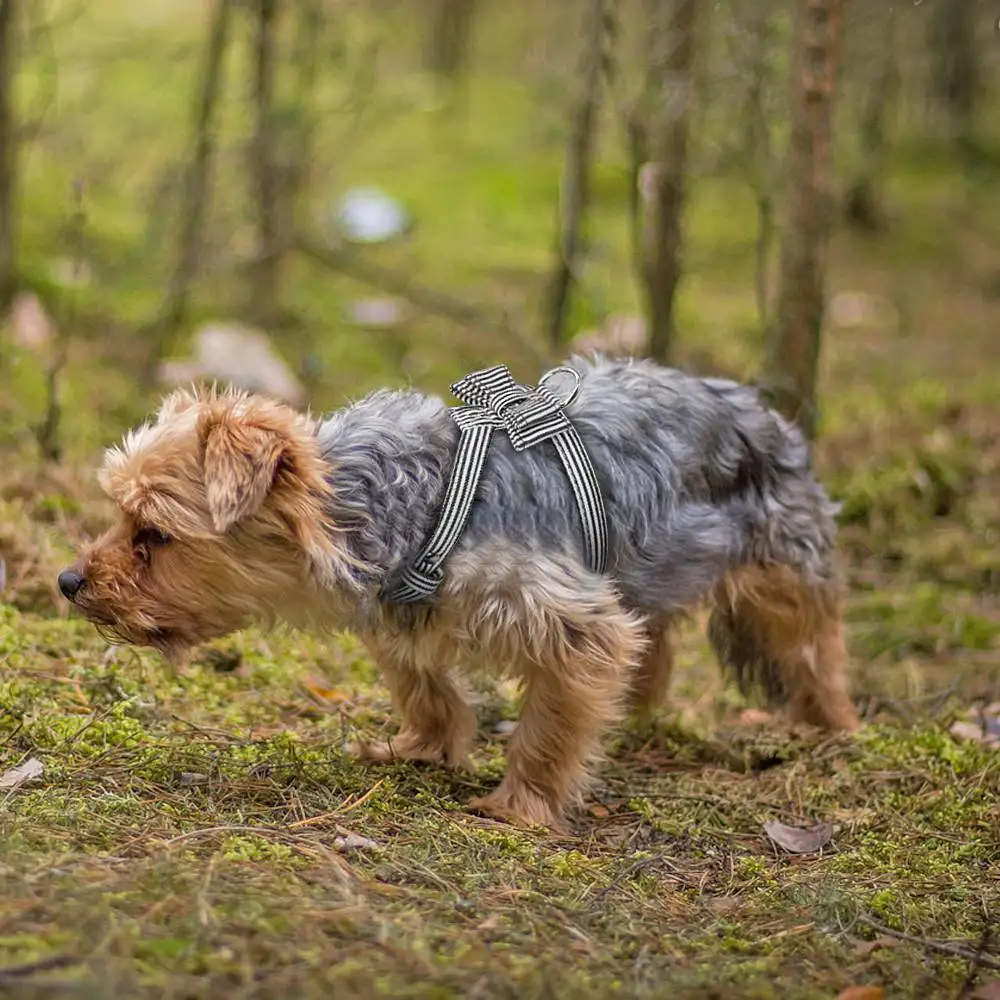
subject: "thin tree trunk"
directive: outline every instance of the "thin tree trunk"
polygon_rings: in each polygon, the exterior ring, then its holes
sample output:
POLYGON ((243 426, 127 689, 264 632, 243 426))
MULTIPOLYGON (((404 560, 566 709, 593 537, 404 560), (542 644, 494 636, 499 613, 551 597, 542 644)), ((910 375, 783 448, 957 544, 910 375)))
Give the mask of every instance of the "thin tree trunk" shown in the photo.
POLYGON ((684 204, 690 121, 694 92, 694 37, 701 0, 650 0, 649 8, 653 25, 653 49, 649 97, 655 106, 648 117, 649 150, 652 161, 649 177, 649 197, 645 206, 643 270, 649 320, 648 354, 655 360, 666 362, 671 358, 674 302, 682 271, 682 212, 684 204))
POLYGON ((824 308, 825 276, 831 219, 831 193, 830 186, 832 118, 843 16, 843 0, 799 0, 794 43, 790 137, 786 195, 785 229, 781 245, 777 323, 770 342, 768 382, 776 407, 790 419, 797 420, 806 436, 811 439, 816 430, 816 386, 824 308))
POLYGON ((327 22, 322 9, 323 0, 300 0, 298 7, 299 20, 293 48, 293 57, 297 70, 294 95, 294 127, 288 139, 289 150, 286 157, 285 182, 286 193, 282 223, 287 229, 288 241, 294 241, 298 200, 303 189, 307 186, 312 165, 314 143, 317 125, 315 94, 320 64, 320 52, 323 39, 323 29, 327 22))
POLYGON ((934 59, 933 90, 946 111, 951 138, 961 152, 968 154, 974 148, 976 110, 981 92, 982 74, 976 37, 976 26, 982 5, 976 0, 940 0, 933 9, 929 24, 929 43, 934 59))
POLYGON ((153 340, 146 371, 147 380, 151 379, 157 363, 164 354, 170 338, 187 314, 191 287, 197 272, 203 226, 209 194, 210 169, 215 147, 213 121, 221 87, 224 57, 227 45, 233 0, 217 0, 205 49, 201 85, 193 124, 194 154, 187 170, 182 211, 182 221, 177 248, 177 260, 160 313, 154 325, 153 340))
POLYGON ((743 104, 743 150, 747 161, 746 165, 756 205, 758 226, 755 247, 755 291, 759 322, 762 330, 767 331, 770 325, 770 303, 769 299, 771 256, 776 231, 775 216, 775 175, 770 125, 768 120, 766 101, 770 74, 769 68, 772 57, 771 46, 774 34, 773 11, 766 0, 748 0, 751 11, 748 26, 751 38, 747 69, 749 80, 743 104))
POLYGON ((628 205, 630 246, 635 278, 641 288, 645 290, 645 208, 646 200, 644 194, 643 169, 649 158, 649 144, 647 128, 638 101, 626 108, 624 114, 629 168, 628 173, 629 195, 628 205))
POLYGON ((282 248, 279 238, 279 217, 282 213, 283 188, 276 159, 278 152, 275 136, 275 37, 278 0, 257 0, 253 93, 255 129, 250 151, 250 175, 254 178, 257 233, 256 261, 250 271, 250 313, 257 323, 267 327, 277 318, 282 248))
POLYGON ((874 232, 884 227, 885 215, 882 200, 881 182, 885 174, 886 158, 889 148, 888 121, 894 108, 899 86, 899 74, 896 62, 895 39, 895 7, 890 3, 875 14, 879 19, 876 38, 877 52, 868 62, 859 132, 860 146, 860 160, 856 174, 845 195, 844 214, 848 223, 864 231, 874 232))
POLYGON ((584 229, 589 200, 591 170, 599 108, 604 42, 607 19, 611 14, 605 10, 606 0, 591 0, 588 30, 582 62, 579 98, 573 115, 564 168, 559 210, 558 260, 551 281, 547 307, 549 342, 555 352, 562 344, 572 285, 577 278, 585 247, 584 229))
POLYGON ((13 93, 16 61, 16 0, 0 0, 0 311, 5 311, 13 296, 16 287, 15 230, 17 155, 17 124, 15 120, 13 93))
POLYGON ((429 19, 429 34, 427 46, 426 69, 434 75, 453 82, 462 74, 466 66, 477 0, 434 0, 432 13, 429 19))

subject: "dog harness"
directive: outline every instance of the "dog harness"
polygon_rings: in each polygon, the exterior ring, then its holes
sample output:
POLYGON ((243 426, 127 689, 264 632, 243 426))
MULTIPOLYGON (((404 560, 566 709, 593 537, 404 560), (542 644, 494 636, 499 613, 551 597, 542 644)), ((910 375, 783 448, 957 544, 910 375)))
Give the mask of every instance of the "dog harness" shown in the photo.
POLYGON ((593 466, 578 432, 563 411, 579 391, 580 375, 573 368, 559 367, 544 374, 536 387, 519 385, 505 365, 499 365, 471 373, 452 385, 450 390, 463 404, 449 410, 459 429, 459 443, 437 526, 403 579, 382 596, 391 602, 412 603, 432 597, 443 578, 443 564, 460 538, 469 517, 495 430, 504 430, 514 451, 518 453, 545 441, 552 441, 575 496, 582 524, 586 565, 595 573, 603 573, 607 564, 608 532, 603 498, 593 466), (545 384, 553 377, 566 372, 576 380, 568 398, 559 400, 545 384))

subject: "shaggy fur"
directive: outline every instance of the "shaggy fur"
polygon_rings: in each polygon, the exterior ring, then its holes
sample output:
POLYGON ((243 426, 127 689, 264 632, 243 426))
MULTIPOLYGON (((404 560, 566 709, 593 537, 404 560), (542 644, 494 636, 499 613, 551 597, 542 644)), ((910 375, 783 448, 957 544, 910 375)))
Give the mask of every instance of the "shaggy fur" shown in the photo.
POLYGON ((260 620, 354 630, 365 640, 392 692, 402 726, 392 743, 356 747, 368 759, 402 758, 459 765, 466 761, 475 729, 475 718, 452 674, 455 668, 500 668, 524 680, 524 705, 501 786, 474 806, 496 816, 557 827, 582 791, 602 733, 631 707, 647 713, 664 697, 672 667, 670 625, 701 602, 712 602, 710 641, 744 690, 761 688, 773 704, 786 704, 794 719, 830 728, 853 728, 858 722, 846 690, 842 629, 832 557, 835 509, 811 474, 806 446, 798 431, 761 404, 752 390, 729 381, 694 378, 647 362, 572 359, 582 386, 567 410, 590 454, 605 498, 610 534, 610 566, 602 577, 585 569, 576 501, 550 441, 517 455, 497 432, 468 526, 448 562, 440 591, 427 604, 391 606, 379 595, 410 564, 436 523, 458 436, 444 401, 413 391, 377 392, 319 422, 265 399, 234 394, 177 392, 166 400, 156 421, 132 433, 108 454, 99 480, 121 510, 120 523, 89 549, 59 583, 85 615, 112 635, 177 655, 191 645, 260 620))

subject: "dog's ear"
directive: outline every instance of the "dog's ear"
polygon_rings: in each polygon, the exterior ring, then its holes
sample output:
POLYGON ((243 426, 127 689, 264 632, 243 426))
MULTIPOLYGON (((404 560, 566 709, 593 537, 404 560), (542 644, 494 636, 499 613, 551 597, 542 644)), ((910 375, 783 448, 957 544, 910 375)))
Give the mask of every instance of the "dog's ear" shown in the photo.
POLYGON ((203 459, 203 473, 209 510, 215 529, 222 533, 241 520, 256 513, 263 504, 273 485, 288 442, 284 435, 274 429, 245 421, 229 413, 209 418, 200 427, 203 459))

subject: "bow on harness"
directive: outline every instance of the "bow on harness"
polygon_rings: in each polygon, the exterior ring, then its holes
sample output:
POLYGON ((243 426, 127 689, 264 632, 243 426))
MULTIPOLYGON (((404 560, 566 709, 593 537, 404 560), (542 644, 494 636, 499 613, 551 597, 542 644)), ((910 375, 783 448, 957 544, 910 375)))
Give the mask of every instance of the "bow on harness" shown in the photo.
POLYGON ((503 429, 516 453, 551 439, 572 487, 581 518, 587 567, 595 573, 604 573, 607 561, 608 537, 606 516, 602 496, 593 466, 576 429, 562 410, 575 396, 580 384, 580 374, 570 368, 558 368, 546 373, 535 388, 517 384, 507 367, 500 365, 471 373, 452 385, 451 391, 464 405, 450 409, 461 435, 438 524, 416 559, 397 585, 382 596, 397 603, 411 603, 431 597, 443 578, 442 565, 460 538, 469 516, 494 432, 503 429), (569 373, 577 382, 568 398, 560 401, 545 384, 558 373, 569 373))

